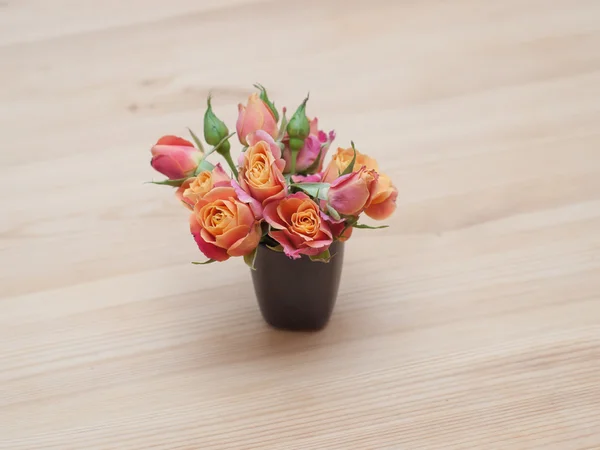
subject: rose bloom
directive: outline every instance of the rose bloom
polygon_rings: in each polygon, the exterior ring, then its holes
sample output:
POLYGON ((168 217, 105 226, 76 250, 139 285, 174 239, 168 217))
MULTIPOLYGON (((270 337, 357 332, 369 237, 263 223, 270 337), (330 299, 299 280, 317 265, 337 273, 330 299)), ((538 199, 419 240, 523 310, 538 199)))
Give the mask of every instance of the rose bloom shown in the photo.
POLYGON ((203 197, 214 187, 230 186, 232 181, 223 169, 219 162, 211 171, 206 170, 199 173, 196 177, 188 178, 176 192, 177 197, 187 206, 192 209, 199 199, 203 197))
POLYGON ((249 136, 249 147, 245 152, 240 155, 239 164, 240 168, 239 175, 239 186, 253 199, 255 199, 263 208, 268 202, 282 198, 287 194, 287 186, 284 178, 282 172, 285 162, 281 157, 281 150, 272 138, 265 131, 259 131, 249 136))
POLYGON ((285 254, 290 258, 297 259, 304 255, 316 256, 326 250, 332 244, 332 234, 328 224, 322 217, 318 206, 308 195, 299 192, 288 196, 282 199, 267 204, 264 210, 264 218, 270 225, 272 229, 268 235, 276 240, 283 248, 285 254))
POLYGON ((240 142, 244 145, 248 145, 248 136, 261 129, 273 138, 278 136, 278 129, 277 122, 273 113, 266 103, 261 100, 258 94, 254 93, 248 99, 247 107, 240 104, 238 106, 239 113, 236 125, 236 129, 240 142))
MULTIPOLYGON (((323 174, 323 181, 330 183, 340 176, 348 166, 353 159, 354 151, 352 148, 342 149, 344 148, 338 148, 336 154, 333 155, 332 159, 323 174)), ((358 171, 361 167, 365 167, 377 171, 379 170, 377 161, 369 156, 356 151, 356 159, 353 171, 358 171)))
POLYGON ((370 217, 376 220, 385 220, 396 210, 396 202, 398 194, 397 188, 393 185, 389 177, 384 174, 379 174, 379 177, 377 181, 375 191, 371 199, 370 205, 365 209, 365 213, 370 217))
POLYGON ((180 137, 168 135, 161 137, 151 149, 152 157, 151 164, 154 169, 171 179, 179 179, 187 177, 193 174, 197 168, 203 154, 196 149, 190 142, 180 137))
POLYGON ((207 258, 219 261, 224 261, 231 257, 247 255, 253 251, 258 245, 262 235, 260 222, 256 220, 250 206, 238 200, 233 187, 215 187, 198 200, 190 217, 190 230, 200 250, 207 258))
POLYGON ((328 202, 335 210, 341 214, 351 216, 357 216, 363 212, 370 204, 372 198, 376 191, 378 179, 378 174, 373 170, 368 170, 363 166, 357 172, 353 172, 338 178, 332 182, 328 192, 328 202))
MULTIPOLYGON (((387 218, 395 211, 398 192, 388 176, 382 173, 378 173, 378 177, 374 192, 371 197, 370 203, 366 208, 364 212, 370 217, 377 220, 383 220, 387 218)), ((333 157, 323 174, 323 181, 331 183, 335 181, 343 171, 347 168, 353 157, 354 151, 352 148, 338 148, 337 152, 333 157)), ((368 156, 357 151, 353 172, 357 172, 363 168, 369 169, 378 172, 378 165, 375 159, 368 156)))

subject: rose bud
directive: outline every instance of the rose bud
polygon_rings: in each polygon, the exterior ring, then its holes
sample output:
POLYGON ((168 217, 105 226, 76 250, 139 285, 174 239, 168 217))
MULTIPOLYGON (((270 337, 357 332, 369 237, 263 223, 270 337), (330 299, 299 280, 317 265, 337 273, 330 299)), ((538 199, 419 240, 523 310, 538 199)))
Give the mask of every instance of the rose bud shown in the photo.
POLYGON ((257 83, 253 86, 260 90, 260 98, 269 108, 272 112, 277 123, 279 120, 279 114, 274 104, 269 98, 266 89, 261 85, 257 83))
POLYGON ((306 104, 309 98, 308 96, 307 96, 291 118, 286 129, 289 140, 289 147, 291 154, 290 173, 295 174, 296 172, 296 162, 299 152, 304 146, 305 141, 310 133, 310 123, 306 115, 306 104))
POLYGON ((151 163, 152 167, 172 180, 185 178, 194 174, 203 155, 188 141, 182 138, 170 135, 161 137, 151 149, 152 156, 151 163))
POLYGON ((254 93, 249 97, 247 105, 245 107, 241 104, 237 105, 239 113, 236 125, 237 134, 241 143, 246 146, 248 145, 247 136, 259 130, 263 130, 273 138, 277 137, 278 133, 277 121, 273 113, 267 104, 260 98, 258 94, 254 93))
MULTIPOLYGON (((204 118, 204 136, 207 143, 215 147, 222 140, 229 135, 229 131, 225 123, 214 114, 211 103, 211 96, 209 96, 207 100, 207 109, 204 118)), ((230 145, 229 141, 225 141, 217 151, 227 153, 230 149, 230 145)))
POLYGON ((378 174, 373 170, 366 170, 363 166, 357 172, 353 172, 338 178, 331 184, 328 193, 328 202, 338 213, 349 216, 357 216, 368 207, 375 192, 377 184, 378 174))

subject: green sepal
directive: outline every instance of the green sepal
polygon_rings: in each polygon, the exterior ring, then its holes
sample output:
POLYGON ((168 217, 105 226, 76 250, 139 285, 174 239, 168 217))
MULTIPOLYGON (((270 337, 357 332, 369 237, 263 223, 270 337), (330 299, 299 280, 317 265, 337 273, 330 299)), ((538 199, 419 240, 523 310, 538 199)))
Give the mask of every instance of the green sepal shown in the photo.
POLYGON ((195 173, 197 176, 200 172, 205 171, 211 171, 213 170, 215 166, 210 162, 205 159, 203 159, 198 166, 195 173))
POLYGON ((353 225, 353 227, 361 229, 382 229, 390 227, 388 225, 378 226, 371 226, 363 224, 359 224, 357 223, 353 225))
POLYGON ((276 122, 280 121, 279 120, 279 114, 274 104, 268 97, 267 91, 266 90, 261 84, 257 83, 253 85, 256 88, 260 91, 260 99, 266 104, 273 114, 275 118, 276 122))
POLYGON ((339 175, 342 176, 352 173, 356 161, 357 153, 353 142, 351 142, 352 148, 354 153, 351 161, 344 171, 339 175))
POLYGON ((283 253, 284 251, 283 247, 280 245, 273 246, 267 245, 266 246, 267 248, 273 251, 283 253))
POLYGON ((258 251, 258 247, 256 247, 252 252, 248 254, 243 257, 244 261, 248 267, 252 270, 256 270, 255 266, 255 262, 258 251))
POLYGON ((205 151, 204 147, 201 141, 195 133, 188 127, 188 130, 190 134, 198 149, 199 149, 204 155, 205 151))
POLYGON ((328 263, 331 259, 332 255, 331 257, 330 251, 331 250, 327 249, 326 250, 317 255, 313 256, 309 256, 310 260, 314 262, 319 262, 328 263))
POLYGON ((328 203, 327 204, 327 209, 328 215, 334 219, 335 220, 340 220, 341 218, 340 214, 328 203))
POLYGON ((203 265, 210 264, 214 262, 216 262, 217 261, 213 259, 209 259, 209 260, 202 262, 194 262, 193 260, 192 264, 197 265, 203 265))
POLYGON ((172 180, 157 181, 153 181, 145 182, 150 184, 165 185, 175 187, 179 187, 190 177, 185 178, 178 179, 172 180))
POLYGON ((279 130, 278 134, 277 141, 281 141, 283 138, 285 134, 288 123, 288 121, 286 115, 286 108, 284 107, 282 111, 283 112, 282 119, 279 130))
POLYGON ((263 237, 267 236, 270 230, 270 226, 267 222, 263 221, 261 224, 261 237, 263 237))
POLYGON ((327 200, 328 190, 329 192, 330 184, 328 183, 299 183, 290 185, 298 189, 303 191, 312 197, 317 198, 323 200, 327 200))

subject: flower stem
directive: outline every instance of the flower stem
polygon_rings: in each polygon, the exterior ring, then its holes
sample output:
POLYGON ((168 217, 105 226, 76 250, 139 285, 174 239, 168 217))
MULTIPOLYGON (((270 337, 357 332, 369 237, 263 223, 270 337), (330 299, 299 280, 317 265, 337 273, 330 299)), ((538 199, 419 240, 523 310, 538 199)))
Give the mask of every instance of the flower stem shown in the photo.
POLYGON ((290 174, 294 175, 296 172, 296 162, 299 151, 290 150, 291 154, 290 170, 290 174))
POLYGON ((236 167, 231 157, 231 154, 232 153, 228 152, 223 154, 222 155, 228 164, 232 171, 236 180, 238 177, 238 172, 236 167))

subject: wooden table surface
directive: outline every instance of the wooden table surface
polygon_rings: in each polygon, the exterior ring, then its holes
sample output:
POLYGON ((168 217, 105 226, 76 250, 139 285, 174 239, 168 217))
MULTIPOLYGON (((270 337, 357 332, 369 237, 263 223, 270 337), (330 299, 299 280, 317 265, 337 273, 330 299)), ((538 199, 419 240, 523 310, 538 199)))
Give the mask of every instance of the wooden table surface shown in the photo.
POLYGON ((600 449, 600 3, 596 0, 415 1, 363 0, 260 1, 256 0, 9 0, 0 2, 0 261, 0 448, 4 450, 293 449, 600 449), (142 183, 156 176, 149 166, 149 147, 162 134, 185 134, 187 125, 200 131, 206 96, 212 88, 216 112, 233 124, 237 109, 257 81, 266 85, 279 106, 295 107, 310 89, 309 115, 318 115, 324 128, 336 128, 340 146, 354 140, 359 148, 377 158, 399 187, 398 209, 385 231, 357 230, 349 243, 338 302, 330 325, 318 334, 298 334, 270 330, 260 317, 247 268, 240 260, 200 267, 189 264, 201 257, 188 231, 187 212, 176 202, 171 189, 142 183))

